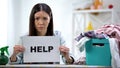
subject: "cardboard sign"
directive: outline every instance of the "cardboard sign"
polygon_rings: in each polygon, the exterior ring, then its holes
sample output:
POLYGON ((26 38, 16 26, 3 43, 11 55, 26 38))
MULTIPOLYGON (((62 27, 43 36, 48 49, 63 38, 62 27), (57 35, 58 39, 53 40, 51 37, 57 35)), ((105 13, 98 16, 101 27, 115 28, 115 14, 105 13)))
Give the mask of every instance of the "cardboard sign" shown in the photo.
POLYGON ((24 57, 23 55, 24 63, 31 62, 60 62, 60 52, 59 51, 60 41, 59 37, 55 36, 26 36, 22 37, 22 43, 25 48, 24 57))

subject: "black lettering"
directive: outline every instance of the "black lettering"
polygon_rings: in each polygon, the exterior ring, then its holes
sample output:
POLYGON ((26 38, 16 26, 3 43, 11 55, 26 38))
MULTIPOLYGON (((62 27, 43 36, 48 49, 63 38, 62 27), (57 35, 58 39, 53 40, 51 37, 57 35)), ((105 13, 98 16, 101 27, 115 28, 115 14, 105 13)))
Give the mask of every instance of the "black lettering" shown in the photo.
POLYGON ((32 47, 31 45, 30 52, 34 52, 32 51, 36 52, 36 46, 32 47))
POLYGON ((51 52, 49 51, 53 50, 53 46, 47 46, 49 47, 41 46, 32 46, 31 45, 30 50, 31 53, 36 52, 51 52))
POLYGON ((52 49, 53 51, 53 46, 48 46, 48 51, 49 53, 52 49))
POLYGON ((49 51, 45 50, 45 46, 43 46, 43 52, 47 52, 49 51))
POLYGON ((42 52, 42 46, 38 46, 37 48, 37 52, 42 52))

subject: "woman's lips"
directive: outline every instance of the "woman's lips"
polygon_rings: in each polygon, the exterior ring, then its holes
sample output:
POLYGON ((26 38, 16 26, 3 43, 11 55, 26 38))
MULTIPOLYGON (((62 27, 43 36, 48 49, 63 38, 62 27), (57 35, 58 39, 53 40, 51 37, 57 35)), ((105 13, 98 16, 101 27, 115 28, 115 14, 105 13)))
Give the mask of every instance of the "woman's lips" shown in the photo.
POLYGON ((43 29, 45 27, 38 27, 38 29, 43 29))

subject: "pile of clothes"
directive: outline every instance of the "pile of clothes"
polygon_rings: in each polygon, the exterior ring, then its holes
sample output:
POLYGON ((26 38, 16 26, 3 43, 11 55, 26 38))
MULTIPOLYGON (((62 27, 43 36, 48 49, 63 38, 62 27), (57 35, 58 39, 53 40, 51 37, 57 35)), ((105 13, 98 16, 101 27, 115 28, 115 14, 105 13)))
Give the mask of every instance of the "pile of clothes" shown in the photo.
MULTIPOLYGON (((80 52, 84 51, 84 45, 86 41, 87 43, 87 41, 91 39, 89 38, 99 38, 100 39, 107 38, 105 39, 114 38, 117 44, 117 45, 119 56, 120 58, 120 25, 116 24, 118 25, 111 24, 107 24, 103 26, 102 26, 98 29, 91 31, 84 32, 79 34, 80 35, 75 38, 75 39, 77 42, 76 47, 77 45, 77 49, 78 47, 80 52)), ((74 64, 85 64, 85 57, 80 58, 82 57, 80 57, 74 64)))

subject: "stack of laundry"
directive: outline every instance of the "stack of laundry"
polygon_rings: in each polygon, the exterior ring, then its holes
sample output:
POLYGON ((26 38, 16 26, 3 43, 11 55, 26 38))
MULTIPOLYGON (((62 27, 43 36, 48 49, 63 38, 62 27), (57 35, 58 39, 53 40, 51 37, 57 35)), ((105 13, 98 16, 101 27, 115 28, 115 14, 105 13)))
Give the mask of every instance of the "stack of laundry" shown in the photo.
MULTIPOLYGON (((91 31, 84 32, 79 34, 80 35, 75 38, 75 39, 77 42, 76 47, 77 45, 77 49, 78 47, 80 52, 84 51, 85 46, 84 48, 85 43, 91 39, 92 38, 105 39, 109 39, 114 38, 115 42, 117 45, 118 46, 115 46, 113 43, 112 47, 116 47, 118 48, 116 49, 114 48, 115 52, 119 54, 119 58, 116 58, 119 59, 120 59, 120 25, 116 24, 118 25, 111 24, 107 24, 103 26, 102 26, 98 29, 91 31), (117 50, 119 51, 116 51, 117 50)), ((85 60, 84 60, 86 58, 84 57, 83 56, 84 59, 79 59, 81 58, 81 57, 73 64, 83 64, 83 61, 85 65, 85 60)), ((120 62, 117 62, 117 59, 116 62, 116 64, 120 62)), ((112 57, 116 57, 114 56, 112 55, 112 57)), ((116 67, 118 67, 117 64, 116 67)), ((112 51, 111 53, 113 53, 112 51)), ((112 49, 113 51, 113 48, 112 49)), ((114 62, 115 64, 115 61, 114 62)))

